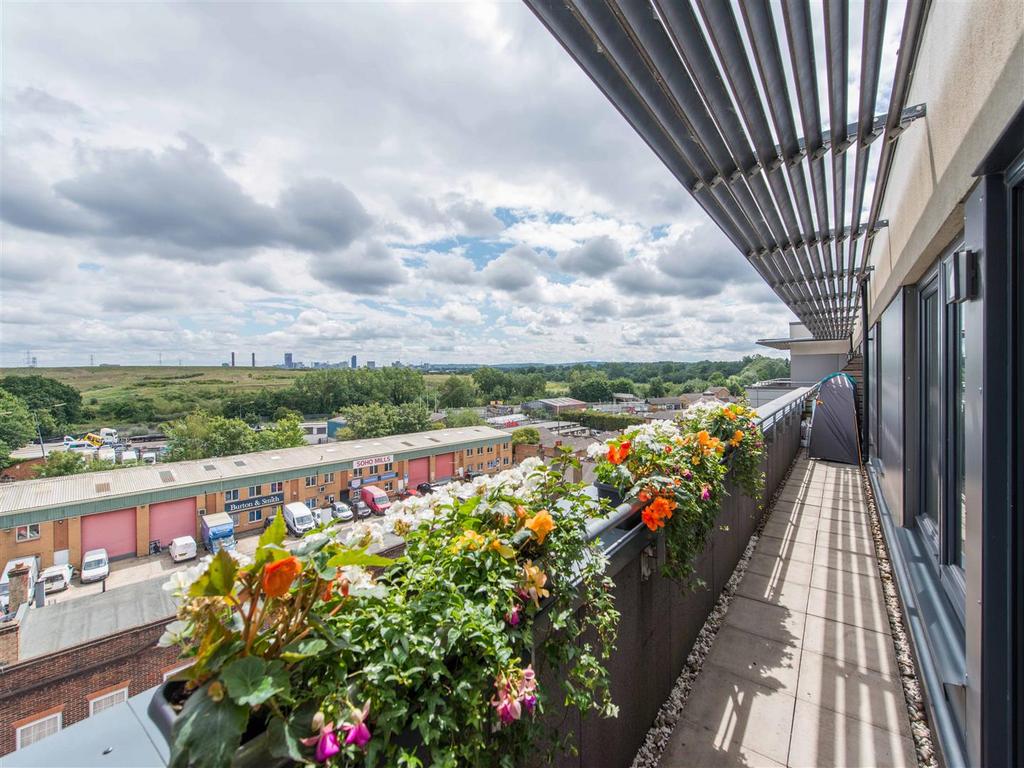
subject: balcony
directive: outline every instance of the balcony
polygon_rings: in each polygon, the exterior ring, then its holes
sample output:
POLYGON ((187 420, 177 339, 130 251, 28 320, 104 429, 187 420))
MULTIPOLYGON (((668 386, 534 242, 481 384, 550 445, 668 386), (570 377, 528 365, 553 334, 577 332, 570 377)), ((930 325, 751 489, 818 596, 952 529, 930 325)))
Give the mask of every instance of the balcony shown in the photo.
MULTIPOLYGON (((810 388, 801 388, 760 409, 766 447, 763 467, 770 512, 762 518, 753 501, 736 491, 725 498, 711 539, 696 564, 696 574, 707 586, 686 591, 659 570, 666 556, 664 537, 642 526, 622 527, 634 510, 623 504, 612 516, 592 521, 587 534, 602 541, 621 619, 616 649, 607 664, 617 719, 568 714, 564 727, 576 734, 572 748, 556 759, 560 766, 693 765, 902 765, 915 763, 915 749, 901 675, 908 670, 898 662, 875 550, 873 529, 859 468, 806 460, 800 454, 800 422, 810 388)), ((167 765, 168 746, 146 714, 150 692, 4 758, 11 767, 60 765, 72 747, 80 765, 167 765)), ((559 671, 540 668, 538 674, 548 680, 559 671)), ((565 714, 550 710, 544 717, 552 721, 565 714)), ((537 634, 546 632, 541 618, 537 634)))

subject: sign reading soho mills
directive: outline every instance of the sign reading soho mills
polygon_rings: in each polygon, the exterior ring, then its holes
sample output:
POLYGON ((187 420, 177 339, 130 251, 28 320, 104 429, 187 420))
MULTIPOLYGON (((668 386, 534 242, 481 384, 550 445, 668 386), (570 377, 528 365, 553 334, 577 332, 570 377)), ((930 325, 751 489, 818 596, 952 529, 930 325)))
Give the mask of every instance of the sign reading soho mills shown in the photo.
POLYGON ((394 458, 393 454, 353 460, 353 469, 365 468, 377 465, 393 463, 394 458))

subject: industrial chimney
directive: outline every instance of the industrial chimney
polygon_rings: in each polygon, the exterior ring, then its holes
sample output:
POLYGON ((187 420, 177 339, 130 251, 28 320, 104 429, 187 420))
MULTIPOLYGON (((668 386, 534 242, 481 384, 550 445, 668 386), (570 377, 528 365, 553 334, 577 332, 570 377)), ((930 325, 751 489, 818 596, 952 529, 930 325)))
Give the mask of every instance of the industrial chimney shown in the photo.
POLYGON ((255 368, 256 367, 256 363, 255 352, 251 352, 251 367, 255 368))
POLYGON ((235 367, 235 352, 231 352, 231 367, 235 367))

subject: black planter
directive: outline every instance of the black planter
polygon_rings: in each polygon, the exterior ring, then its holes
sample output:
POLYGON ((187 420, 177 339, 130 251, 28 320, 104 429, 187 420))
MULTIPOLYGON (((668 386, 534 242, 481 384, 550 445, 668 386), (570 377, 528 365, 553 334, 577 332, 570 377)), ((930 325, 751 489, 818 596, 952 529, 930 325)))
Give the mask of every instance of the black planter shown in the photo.
POLYGON ((595 482, 594 485, 598 492, 598 498, 608 500, 613 507, 619 506, 623 501, 623 496, 617 487, 612 485, 601 482, 595 482))
MULTIPOLYGON (((244 741, 236 751, 231 763, 233 768, 280 768, 291 765, 292 761, 272 755, 270 749, 269 737, 266 730, 261 730, 250 738, 244 741)), ((169 681, 157 688, 147 708, 147 714, 170 747, 173 739, 173 726, 178 715, 171 703, 172 697, 177 700, 177 695, 184 686, 182 681, 169 681)))

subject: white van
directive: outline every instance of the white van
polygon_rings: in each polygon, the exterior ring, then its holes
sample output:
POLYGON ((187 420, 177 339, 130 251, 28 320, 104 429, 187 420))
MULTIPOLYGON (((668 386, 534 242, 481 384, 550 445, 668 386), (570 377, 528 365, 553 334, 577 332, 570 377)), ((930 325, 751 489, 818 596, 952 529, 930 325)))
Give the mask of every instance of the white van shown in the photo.
POLYGON ((191 536, 181 536, 173 539, 168 548, 172 561, 179 562, 195 558, 197 554, 197 545, 195 539, 191 536))
POLYGON ((109 576, 109 561, 108 554, 105 548, 97 548, 84 553, 82 567, 80 571, 80 580, 83 584, 95 581, 99 581, 105 579, 109 576))
POLYGON ((0 609, 6 613, 9 609, 10 572, 21 563, 27 565, 29 570, 29 579, 27 596, 30 602, 34 593, 34 589, 39 573, 39 561, 37 556, 28 556, 10 560, 5 566, 0 581, 0 609))
POLYGON ((69 563, 65 563, 52 566, 44 570, 41 575, 41 579, 44 584, 44 590, 46 594, 66 590, 71 584, 73 573, 73 568, 69 563))
POLYGON ((306 505, 298 502, 292 502, 285 505, 283 509, 283 514, 287 529, 295 536, 301 536, 316 527, 316 524, 312 512, 306 505))

